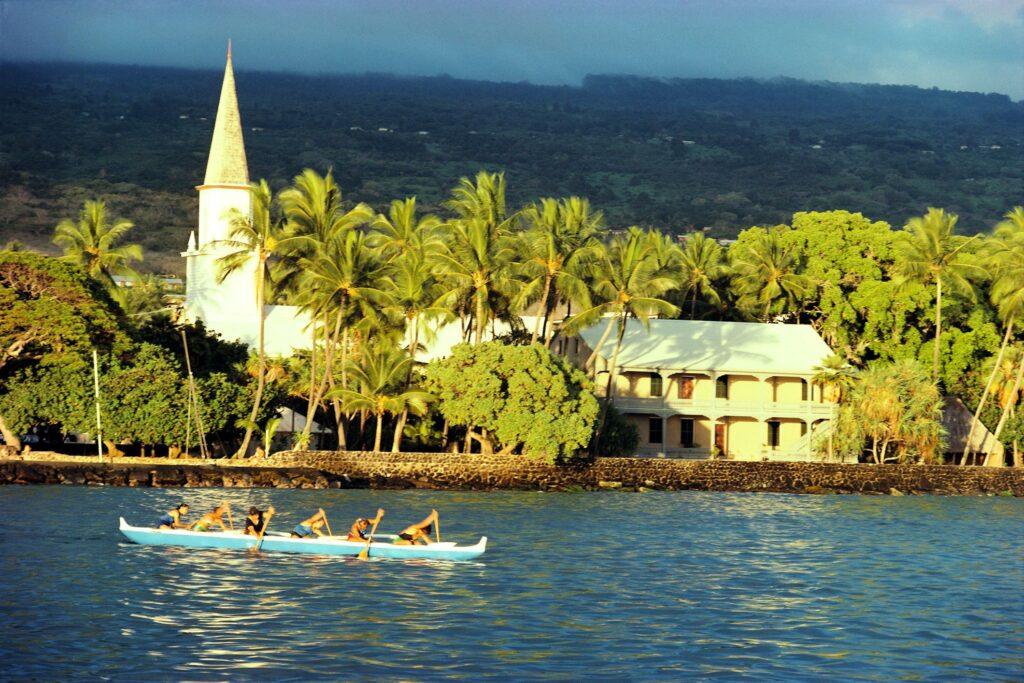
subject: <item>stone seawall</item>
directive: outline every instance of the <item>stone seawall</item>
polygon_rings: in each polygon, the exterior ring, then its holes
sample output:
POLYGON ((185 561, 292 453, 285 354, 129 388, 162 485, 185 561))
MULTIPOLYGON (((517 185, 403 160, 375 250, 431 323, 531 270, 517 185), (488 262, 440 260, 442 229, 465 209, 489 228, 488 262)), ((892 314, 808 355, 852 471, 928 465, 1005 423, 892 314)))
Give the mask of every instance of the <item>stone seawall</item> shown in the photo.
POLYGON ((749 492, 762 491, 806 493, 933 493, 958 495, 1009 494, 1024 497, 1024 469, 941 466, 711 461, 686 461, 639 458, 597 458, 593 463, 569 466, 548 465, 515 456, 406 453, 402 454, 311 451, 282 453, 257 461, 223 461, 215 465, 194 460, 124 459, 100 464, 95 458, 0 460, 0 484, 55 484, 172 487, 367 488, 417 488, 477 490, 682 489, 749 492))

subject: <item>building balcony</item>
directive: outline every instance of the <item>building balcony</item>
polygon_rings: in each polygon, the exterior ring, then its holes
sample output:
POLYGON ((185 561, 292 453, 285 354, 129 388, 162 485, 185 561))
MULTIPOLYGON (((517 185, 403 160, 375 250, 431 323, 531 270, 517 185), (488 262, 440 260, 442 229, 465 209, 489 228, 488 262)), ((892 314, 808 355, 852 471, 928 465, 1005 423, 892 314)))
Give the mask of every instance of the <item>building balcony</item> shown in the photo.
POLYGON ((704 416, 709 418, 732 417, 745 417, 766 420, 776 418, 792 418, 808 420, 827 419, 831 416, 831 404, 812 401, 785 402, 765 401, 751 401, 720 399, 680 399, 661 397, 640 398, 636 397, 616 396, 613 401, 616 407, 622 412, 667 416, 678 415, 704 416))

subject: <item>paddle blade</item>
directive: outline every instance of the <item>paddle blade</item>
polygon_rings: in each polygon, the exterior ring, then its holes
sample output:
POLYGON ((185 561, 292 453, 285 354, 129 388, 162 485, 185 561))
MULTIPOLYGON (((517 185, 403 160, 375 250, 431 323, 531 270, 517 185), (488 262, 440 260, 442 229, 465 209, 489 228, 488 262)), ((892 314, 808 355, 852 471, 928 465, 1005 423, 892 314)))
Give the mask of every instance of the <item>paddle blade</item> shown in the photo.
POLYGON ((368 554, 369 548, 368 546, 363 548, 357 556, 359 560, 368 560, 368 554))

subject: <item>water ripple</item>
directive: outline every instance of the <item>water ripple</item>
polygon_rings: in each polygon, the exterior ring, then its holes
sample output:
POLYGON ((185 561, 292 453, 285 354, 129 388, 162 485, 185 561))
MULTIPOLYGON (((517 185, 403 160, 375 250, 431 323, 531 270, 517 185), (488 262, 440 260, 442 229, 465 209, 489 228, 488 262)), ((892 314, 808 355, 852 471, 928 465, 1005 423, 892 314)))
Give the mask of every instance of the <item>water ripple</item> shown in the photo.
POLYGON ((1024 501, 1011 499, 915 497, 826 497, 705 493, 594 494, 195 490, 181 491, 39 487, 0 488, 0 567, 6 586, 0 597, 0 660, 4 679, 222 680, 399 679, 676 679, 866 680, 959 678, 1016 680, 1024 670, 1021 540, 1024 536, 1024 501), (389 531, 437 506, 447 538, 464 541, 490 536, 488 554, 478 563, 442 563, 307 557, 137 546, 122 542, 115 528, 118 515, 144 524, 183 496, 199 511, 225 497, 238 509, 274 503, 283 530, 320 506, 328 509, 336 532, 383 505, 389 531))

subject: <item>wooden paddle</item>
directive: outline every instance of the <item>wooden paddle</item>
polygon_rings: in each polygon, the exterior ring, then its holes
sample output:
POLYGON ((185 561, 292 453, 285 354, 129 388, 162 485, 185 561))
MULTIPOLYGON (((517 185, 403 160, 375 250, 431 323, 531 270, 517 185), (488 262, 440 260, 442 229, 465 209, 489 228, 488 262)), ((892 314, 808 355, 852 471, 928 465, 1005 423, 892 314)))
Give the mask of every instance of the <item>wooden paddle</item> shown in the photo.
POLYGON ((230 505, 226 502, 225 505, 230 529, 234 532, 234 527, 233 522, 230 505))
POLYGON ((327 529, 328 533, 329 536, 333 536, 329 523, 327 519, 326 514, 324 514, 323 517, 324 522, 327 529))
POLYGON ((270 521, 274 513, 272 509, 267 511, 263 526, 258 536, 256 544, 252 547, 251 551, 255 554, 259 552, 264 536, 270 521))
POLYGON ((370 546, 374 534, 377 528, 379 523, 383 516, 383 511, 377 517, 372 527, 367 539, 366 544, 359 554, 357 559, 363 560, 367 560, 370 546))
POLYGON ((435 516, 434 522, 435 526, 436 542, 439 543, 441 542, 441 538, 439 526, 439 516, 435 516))

